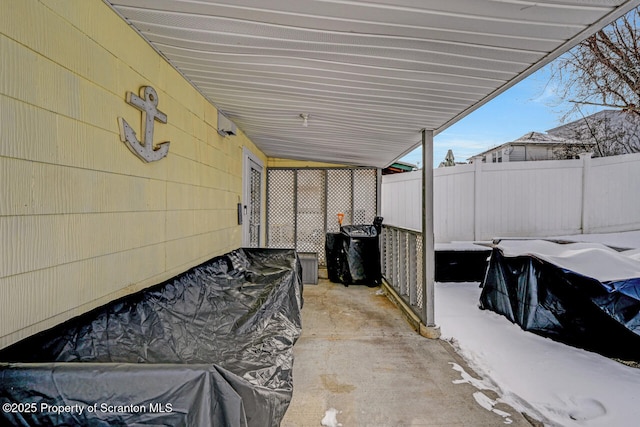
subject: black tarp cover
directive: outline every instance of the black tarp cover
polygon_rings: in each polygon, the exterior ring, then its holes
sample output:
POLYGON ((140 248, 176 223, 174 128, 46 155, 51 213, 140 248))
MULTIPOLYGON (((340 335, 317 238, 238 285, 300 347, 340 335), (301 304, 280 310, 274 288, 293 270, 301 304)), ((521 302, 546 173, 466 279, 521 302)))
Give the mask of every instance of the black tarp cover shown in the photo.
POLYGON ((640 361, 640 263, 634 250, 626 254, 597 244, 577 244, 561 245, 549 242, 511 242, 500 243, 492 252, 480 299, 480 308, 494 311, 504 316, 524 329, 549 338, 611 357, 627 360, 640 361))
POLYGON ((472 249, 452 250, 440 249, 436 246, 434 255, 435 261, 435 268, 434 273, 436 282, 479 282, 484 279, 488 265, 488 259, 492 250, 486 246, 481 249, 472 249))
POLYGON ((325 254, 327 273, 330 281, 336 283, 351 283, 352 281, 349 271, 348 265, 346 261, 345 253, 343 243, 344 238, 342 233, 332 233, 330 232, 326 234, 325 241, 325 254))
POLYGON ((378 228, 374 225, 347 225, 341 227, 341 233, 327 233, 325 246, 328 274, 330 281, 347 285, 352 284, 364 284, 370 286, 381 284, 381 272, 378 228))
POLYGON ((300 264, 295 251, 275 249, 240 249, 211 260, 159 285, 115 301, 15 344, 0 352, 0 425, 49 426, 278 426, 289 404, 292 393, 292 348, 301 331, 302 286, 300 264))

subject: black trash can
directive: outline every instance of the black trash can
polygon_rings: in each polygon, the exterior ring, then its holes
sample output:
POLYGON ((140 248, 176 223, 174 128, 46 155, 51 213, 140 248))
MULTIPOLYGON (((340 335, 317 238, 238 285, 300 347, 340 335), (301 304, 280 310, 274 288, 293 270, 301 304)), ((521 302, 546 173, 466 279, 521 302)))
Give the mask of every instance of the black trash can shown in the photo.
POLYGON ((344 247, 344 235, 341 233, 326 233, 325 249, 326 261, 328 277, 331 282, 338 283, 351 283, 352 280, 349 274, 344 247))
POLYGON ((381 283, 381 274, 379 244, 379 234, 375 225, 349 225, 341 227, 341 233, 327 233, 326 244, 327 268, 329 279, 333 282, 347 284, 362 284, 370 286, 375 286, 381 283))

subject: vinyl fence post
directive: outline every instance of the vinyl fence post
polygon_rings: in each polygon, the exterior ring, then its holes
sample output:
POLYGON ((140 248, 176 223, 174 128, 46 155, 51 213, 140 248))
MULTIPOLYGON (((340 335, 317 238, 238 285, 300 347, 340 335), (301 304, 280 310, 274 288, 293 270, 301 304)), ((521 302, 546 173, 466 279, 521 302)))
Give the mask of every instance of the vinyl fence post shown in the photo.
POLYGON ((479 222, 481 198, 480 196, 481 190, 482 158, 478 156, 473 158, 474 170, 474 188, 473 211, 473 228, 474 232, 473 239, 476 240, 481 240, 480 220, 479 222))
POLYGON ((590 204, 591 200, 590 193, 591 190, 590 185, 591 161, 593 153, 581 153, 579 156, 582 161, 582 195, 581 218, 581 230, 582 234, 586 234, 590 233, 589 215, 590 211, 590 204))

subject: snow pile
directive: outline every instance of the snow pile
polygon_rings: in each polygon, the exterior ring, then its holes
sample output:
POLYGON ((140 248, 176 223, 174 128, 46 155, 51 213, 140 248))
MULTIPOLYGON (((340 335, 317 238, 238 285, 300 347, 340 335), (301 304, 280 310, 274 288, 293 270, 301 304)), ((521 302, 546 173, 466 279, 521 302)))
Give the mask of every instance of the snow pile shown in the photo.
POLYGON ((640 249, 640 230, 636 231, 631 231, 619 233, 583 234, 585 235, 570 235, 550 237, 548 239, 552 239, 578 242, 591 242, 600 243, 617 248, 640 249))
MULTIPOLYGON (((493 312, 480 310, 478 304, 481 290, 478 283, 437 283, 436 288, 436 320, 441 328, 442 338, 449 340, 466 360, 472 369, 485 379, 481 381, 473 380, 479 390, 499 390, 499 400, 544 422, 548 426, 612 427, 636 426, 640 417, 640 369, 629 367, 600 355, 565 345, 522 330, 502 316, 493 312)), ((478 395, 476 400, 487 409, 495 405, 495 401, 478 395)))
POLYGON ((513 422, 511 418, 509 418, 511 414, 501 410, 497 409, 494 407, 498 402, 498 400, 493 400, 480 391, 473 393, 474 398, 478 404, 489 411, 493 412, 500 416, 504 418, 504 424, 510 424, 513 422))
POLYGON ((336 408, 331 408, 326 411, 324 416, 322 420, 321 421, 321 425, 327 427, 340 427, 343 425, 340 423, 338 423, 337 419, 337 415, 339 412, 336 408))
POLYGON ((499 394, 499 389, 488 381, 474 378, 463 369, 460 365, 450 362, 454 370, 460 373, 462 378, 459 380, 454 380, 453 383, 458 384, 467 383, 477 388, 479 391, 474 393, 473 396, 477 403, 484 408, 503 417, 505 424, 510 424, 514 421, 510 418, 511 414, 495 408, 496 404, 504 400, 500 399, 493 400, 481 391, 484 390, 490 390, 499 394))
POLYGON ((640 277, 640 261, 634 258, 637 253, 635 250, 619 252, 609 247, 599 243, 578 243, 560 244, 543 240, 503 240, 498 246, 506 257, 514 257, 524 255, 530 255, 549 262, 555 265, 579 274, 596 279, 602 282, 640 277))

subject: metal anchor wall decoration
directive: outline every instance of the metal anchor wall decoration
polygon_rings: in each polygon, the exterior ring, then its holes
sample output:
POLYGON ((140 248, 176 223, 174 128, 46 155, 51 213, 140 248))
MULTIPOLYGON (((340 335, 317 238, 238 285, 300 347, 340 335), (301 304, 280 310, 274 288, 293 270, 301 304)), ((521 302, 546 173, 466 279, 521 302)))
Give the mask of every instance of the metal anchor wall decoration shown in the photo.
POLYGON ((162 123, 167 123, 167 116, 157 109, 158 101, 158 97, 156 91, 150 86, 142 86, 140 89, 140 97, 131 92, 127 92, 126 97, 126 102, 142 111, 144 115, 142 124, 143 128, 142 131, 144 135, 143 142, 138 141, 135 132, 122 116, 118 118, 120 126, 120 138, 135 155, 145 162, 157 161, 165 157, 168 153, 170 142, 165 142, 158 144, 158 148, 154 148, 153 139, 154 121, 158 121, 162 123))

